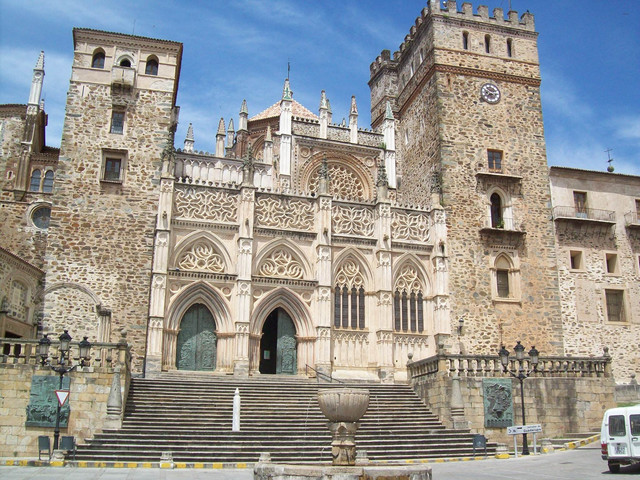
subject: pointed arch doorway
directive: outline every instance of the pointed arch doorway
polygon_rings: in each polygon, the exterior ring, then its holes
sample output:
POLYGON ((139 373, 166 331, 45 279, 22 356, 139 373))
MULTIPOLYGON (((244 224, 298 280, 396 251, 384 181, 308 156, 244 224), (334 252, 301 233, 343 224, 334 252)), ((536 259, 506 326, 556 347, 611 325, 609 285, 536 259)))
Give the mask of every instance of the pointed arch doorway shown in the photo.
POLYGON ((295 337, 296 333, 295 325, 287 312, 281 308, 277 308, 270 313, 264 323, 260 345, 260 360, 259 371, 263 374, 297 374, 297 342, 295 337))
POLYGON ((210 371, 215 370, 216 362, 217 339, 215 322, 211 313, 205 305, 197 303, 191 306, 185 313, 180 324, 180 329, 177 340, 176 357, 176 365, 179 370, 187 370, 210 371))

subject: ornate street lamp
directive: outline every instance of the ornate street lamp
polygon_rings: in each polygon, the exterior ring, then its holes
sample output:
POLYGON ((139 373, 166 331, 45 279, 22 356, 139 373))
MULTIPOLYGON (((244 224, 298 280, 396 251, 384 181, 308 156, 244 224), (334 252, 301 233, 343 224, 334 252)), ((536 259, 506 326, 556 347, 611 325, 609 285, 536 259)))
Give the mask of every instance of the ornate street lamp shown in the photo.
MULTIPOLYGON (((526 425, 524 398, 523 383, 524 379, 528 378, 532 373, 536 372, 539 360, 539 353, 534 345, 528 353, 529 357, 529 364, 533 367, 529 370, 525 372, 524 365, 525 358, 524 353, 525 347, 518 340, 514 349, 517 362, 518 361, 519 367, 517 372, 509 369, 509 351, 502 345, 498 353, 503 367, 503 371, 518 379, 520 383, 521 399, 522 425, 526 425)), ((527 434, 523 432, 523 442, 522 455, 530 455, 527 440, 527 434)))
MULTIPOLYGON (((62 391, 64 375, 74 370, 79 366, 85 366, 85 361, 90 358, 90 354, 91 344, 85 336, 79 344, 79 351, 80 363, 71 365, 72 361, 70 357, 70 346, 72 338, 65 328, 63 335, 62 333, 59 338, 59 356, 57 364, 52 364, 48 358, 51 341, 46 334, 40 340, 38 344, 37 352, 40 357, 42 365, 47 365, 54 371, 59 374, 60 379, 58 388, 62 391)), ((58 402, 55 429, 54 430, 54 442, 53 449, 57 450, 59 445, 60 427, 60 420, 61 408, 59 400, 58 402)))

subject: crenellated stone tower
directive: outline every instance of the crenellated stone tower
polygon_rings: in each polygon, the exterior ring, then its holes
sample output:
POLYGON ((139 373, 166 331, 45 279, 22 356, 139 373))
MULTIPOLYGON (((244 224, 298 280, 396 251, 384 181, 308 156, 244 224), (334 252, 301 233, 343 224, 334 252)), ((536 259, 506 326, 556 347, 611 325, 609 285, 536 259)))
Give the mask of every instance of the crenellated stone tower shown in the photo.
POLYGON ((46 257, 45 330, 58 332, 63 326, 78 335, 87 335, 91 341, 112 341, 111 332, 126 326, 133 346, 134 360, 139 369, 145 352, 154 238, 158 208, 161 186, 162 154, 168 144, 173 150, 173 134, 177 121, 176 99, 182 51, 181 43, 85 29, 74 29, 74 59, 68 94, 58 170, 53 196, 52 217, 49 232, 49 249, 46 257))
POLYGON ((371 110, 373 127, 383 126, 387 103, 391 104, 396 126, 396 146, 399 201, 414 204, 441 204, 446 212, 447 223, 452 333, 456 338, 452 348, 473 353, 495 353, 501 342, 511 346, 519 339, 547 354, 563 354, 562 328, 550 203, 550 194, 540 96, 540 74, 533 16, 527 12, 519 18, 517 12, 510 11, 505 19, 503 9, 495 9, 490 17, 487 6, 479 6, 475 14, 470 3, 463 3, 460 11, 455 0, 449 0, 443 8, 438 0, 430 0, 396 53, 384 50, 371 66, 371 110))

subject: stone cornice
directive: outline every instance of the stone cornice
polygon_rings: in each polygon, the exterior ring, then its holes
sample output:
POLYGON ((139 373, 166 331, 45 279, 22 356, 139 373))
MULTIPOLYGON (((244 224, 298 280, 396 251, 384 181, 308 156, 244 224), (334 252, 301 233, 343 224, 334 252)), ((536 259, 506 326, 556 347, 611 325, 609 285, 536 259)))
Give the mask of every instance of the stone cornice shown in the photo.
POLYGON ((30 274, 36 276, 40 279, 44 276, 44 271, 28 262, 22 259, 18 256, 7 250, 1 247, 0 248, 0 257, 7 263, 12 266, 30 274))
POLYGON ((82 28, 73 28, 74 46, 80 42, 95 43, 99 43, 103 42, 120 46, 145 49, 160 50, 174 53, 180 57, 182 53, 183 45, 179 42, 172 41, 139 36, 129 35, 106 31, 82 28))
POLYGON ((284 285, 292 287, 308 289, 312 289, 318 286, 318 282, 314 280, 302 280, 286 278, 252 276, 252 283, 255 285, 276 285, 280 286, 284 285))

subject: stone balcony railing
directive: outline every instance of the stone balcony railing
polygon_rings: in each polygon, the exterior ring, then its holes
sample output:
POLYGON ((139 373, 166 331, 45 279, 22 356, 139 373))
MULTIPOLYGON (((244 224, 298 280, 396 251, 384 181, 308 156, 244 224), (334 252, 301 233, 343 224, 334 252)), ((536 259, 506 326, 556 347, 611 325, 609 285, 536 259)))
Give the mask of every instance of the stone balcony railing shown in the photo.
MULTIPOLYGON (((29 339, 0 338, 0 365, 18 364, 33 365, 38 365, 42 362, 37 352, 39 340, 29 339)), ((91 344, 90 360, 85 362, 87 366, 111 368, 117 365, 125 365, 129 371, 131 355, 129 345, 125 341, 118 343, 95 343, 91 344)), ((58 363, 58 341, 52 339, 50 350, 49 360, 53 366, 58 363)), ((70 356, 74 363, 80 362, 78 342, 71 342, 70 356)))
MULTIPOLYGON (((426 377, 438 375, 452 377, 500 377, 505 376, 499 356, 481 355, 439 354, 425 359, 412 362, 407 365, 409 378, 412 382, 422 380, 426 377)), ((563 357, 559 356, 547 357, 540 357, 538 366, 535 375, 541 377, 611 377, 611 358, 605 348, 605 355, 601 357, 563 357)), ((510 371, 518 371, 519 365, 515 358, 511 358, 509 367, 510 371)), ((523 368, 527 371, 531 370, 533 366, 526 359, 523 363, 523 368)))
POLYGON ((585 208, 580 209, 573 206, 557 206, 553 208, 553 216, 554 220, 565 219, 589 220, 593 221, 611 223, 615 223, 615 211, 605 210, 601 209, 585 208))

